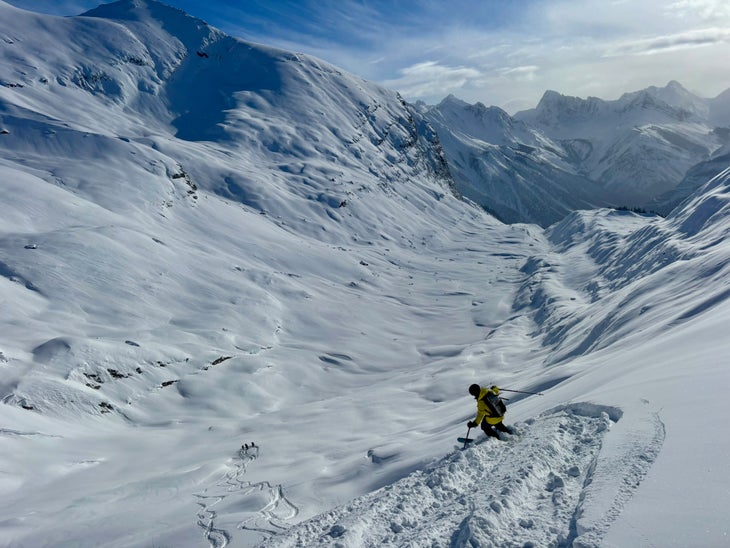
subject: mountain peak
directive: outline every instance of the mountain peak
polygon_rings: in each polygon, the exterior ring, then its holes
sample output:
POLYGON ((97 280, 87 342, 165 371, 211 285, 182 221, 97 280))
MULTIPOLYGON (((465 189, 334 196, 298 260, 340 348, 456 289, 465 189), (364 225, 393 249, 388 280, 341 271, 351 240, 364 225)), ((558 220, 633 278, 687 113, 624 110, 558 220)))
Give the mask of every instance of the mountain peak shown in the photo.
POLYGON ((618 101, 623 104, 625 108, 638 108, 659 110, 664 111, 681 120, 687 119, 694 116, 705 120, 709 113, 709 107, 706 100, 699 97, 690 92, 676 80, 671 80, 666 86, 662 87, 651 86, 645 89, 630 93, 625 93, 618 101))
POLYGON ((687 90, 682 84, 675 80, 671 80, 666 86, 662 87, 651 86, 644 91, 668 99, 685 98, 689 97, 696 98, 696 96, 687 90))
POLYGON ((685 89, 679 82, 675 80, 671 80, 665 87, 666 89, 679 90, 686 91, 686 87, 685 89))
POLYGON ((565 96, 554 90, 546 90, 541 98, 540 103, 547 103, 552 101, 556 101, 561 99, 565 96))
POLYGON ((182 10, 164 3, 157 0, 118 0, 118 1, 101 5, 82 14, 82 16, 95 17, 115 20, 138 21, 149 17, 159 20, 167 20, 171 18, 184 18, 207 25, 207 23, 188 14, 182 10))
POLYGON ((438 108, 441 108, 449 106, 455 106, 463 108, 468 106, 468 103, 452 94, 448 94, 438 105, 438 108))
MULTIPOLYGON (((115 2, 104 4, 86 12, 82 16, 117 22, 128 27, 149 47, 157 48, 159 52, 156 57, 169 59, 170 51, 182 44, 189 53, 201 52, 200 55, 205 55, 204 51, 210 44, 226 37, 225 33, 211 26, 206 22, 190 15, 184 11, 155 0, 120 0, 115 2)), ((175 52, 171 58, 179 57, 179 52, 175 52)))
POLYGON ((536 108, 539 111, 548 111, 557 108, 563 109, 568 108, 573 110, 592 101, 594 98, 584 99, 574 96, 560 94, 559 92, 552 90, 546 90, 536 108))
POLYGON ((603 101, 592 97, 585 99, 573 96, 564 95, 552 90, 548 90, 544 94, 537 106, 533 111, 526 111, 532 113, 540 123, 553 126, 560 125, 578 120, 587 118, 594 115, 603 101))

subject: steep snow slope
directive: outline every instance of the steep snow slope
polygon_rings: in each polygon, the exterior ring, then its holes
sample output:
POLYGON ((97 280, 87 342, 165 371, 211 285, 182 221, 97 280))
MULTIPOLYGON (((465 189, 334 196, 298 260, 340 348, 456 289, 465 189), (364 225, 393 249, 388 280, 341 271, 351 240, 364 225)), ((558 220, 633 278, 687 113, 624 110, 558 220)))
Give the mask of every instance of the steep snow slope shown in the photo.
MULTIPOLYGON (((321 226, 303 226, 308 213, 338 223, 340 204, 361 209, 362 217, 368 218, 368 207, 358 208, 359 197, 372 190, 369 184, 344 175, 347 168, 378 174, 382 192, 410 175, 426 169, 447 181, 448 174, 435 135, 397 96, 318 61, 249 44, 230 38, 177 10, 154 2, 117 2, 88 13, 110 18, 59 19, 52 36, 43 33, 37 22, 49 20, 3 6, 9 12, 2 32, 14 40, 4 51, 8 57, 1 78, 16 83, 3 89, 3 126, 11 133, 4 146, 30 163, 39 140, 50 143, 80 167, 97 157, 135 154, 140 147, 156 152, 155 165, 138 166, 139 171, 168 173, 163 187, 155 190, 161 203, 172 184, 194 191, 199 186, 263 212, 284 216, 300 230, 320 232, 321 226), (16 56, 27 50, 38 51, 48 44, 73 44, 68 48, 57 48, 47 61, 16 56), (22 140, 15 124, 33 120, 32 139, 24 127, 22 140), (203 155, 194 143, 210 143, 203 155), (94 148, 92 159, 79 156, 94 148), (218 162, 236 167, 210 168, 218 162), (81 141, 94 141, 94 146, 78 146, 81 141), (168 148, 172 136, 177 139, 174 150, 168 148), (264 168, 267 177, 251 176, 264 168), (90 37, 73 41, 72 33, 90 37), (273 188, 287 196, 287 204, 273 188)), ((381 221, 373 215, 364 221, 370 228, 381 221)), ((78 185, 70 175, 62 181, 67 186, 78 185)))
POLYGON ((61 19, 22 12, 1 2, 0 175, 4 198, 0 203, 0 502, 0 544, 11 546, 128 546, 373 545, 544 545, 721 544, 728 535, 724 437, 716 435, 725 421, 727 293, 727 177, 718 178, 669 220, 605 211, 573 215, 546 233, 527 225, 506 226, 454 195, 437 139, 422 117, 396 95, 317 60, 234 40, 193 18, 155 2, 137 0, 106 5, 85 17, 61 19), (512 395, 507 421, 519 430, 511 442, 488 441, 460 454, 454 446, 474 408, 465 388, 474 381, 543 392, 545 396, 512 395))
MULTIPOLYGON (((59 398, 47 399, 30 384, 18 387, 6 400, 30 407, 64 413, 64 401, 89 410, 108 403, 96 371, 76 370, 90 356, 107 350, 85 348, 87 330, 117 334, 134 327, 117 348, 133 360, 168 364, 154 351, 147 357, 138 340, 170 325, 207 346, 215 339, 229 351, 268 348, 281 329, 280 302, 261 287, 281 283, 300 298, 308 299, 307 292, 292 289, 303 274, 298 251, 322 256, 313 263, 313 276, 331 272, 329 262, 350 264, 337 278, 356 296, 360 278, 372 273, 369 263, 353 248, 415 249, 440 232, 439 223, 454 224, 453 207, 458 218, 473 215, 451 194, 450 181, 435 135, 396 95, 315 60, 239 42, 182 13, 156 2, 117 2, 90 12, 85 18, 61 19, 34 15, 2 4, 3 35, 8 36, 3 78, 17 82, 2 89, 4 183, 18 191, 25 209, 9 201, 2 272, 11 281, 21 280, 38 304, 43 321, 70 322, 64 334, 42 342, 34 332, 25 333, 33 361, 64 365, 59 398), (98 86, 71 77, 78 71, 81 62, 98 86), (436 221, 427 212, 446 207, 444 221, 436 221), (25 55, 53 48, 46 60, 25 55), (177 302, 180 295, 191 295, 192 302, 177 302), (201 102, 203 95, 222 99, 201 102), (246 309, 247 301, 262 306, 246 309), (98 295, 112 295, 108 303, 98 295), (200 328, 208 322, 222 325, 200 328)), ((150 383, 134 383, 113 396, 123 402, 150 383)), ((109 368, 126 377, 138 370, 131 364, 109 368)), ((327 313, 318 302, 301 320, 327 313)), ((188 363, 179 354, 179 341, 171 343, 175 362, 188 363)), ((161 371, 150 379, 152 388, 169 374, 161 371)))
POLYGON ((318 61, 233 40, 177 11, 153 2, 120 2, 80 18, 62 19, 33 15, 1 3, 2 65, 2 178, 4 193, 0 247, 2 298, 7 305, 2 332, 3 543, 15 545, 103 544, 107 545, 192 544, 216 538, 212 527, 245 516, 252 531, 226 527, 226 537, 243 542, 262 537, 280 504, 284 518, 304 517, 419 466, 427 446, 440 452, 443 441, 414 429, 423 413, 442 413, 436 402, 454 398, 415 381, 413 371, 430 366, 432 376, 453 374, 442 362, 502 320, 516 270, 531 229, 509 229, 455 198, 435 135, 398 96, 318 61), (416 441, 380 472, 357 471, 368 453, 399 437, 416 441), (229 469, 246 474, 228 512, 212 507, 229 469), (230 456, 250 437, 263 444, 259 466, 235 468, 230 456), (392 410, 405 405, 417 414, 393 421, 392 410), (322 446, 336 426, 349 434, 322 446), (443 336, 434 336, 444 322, 451 327, 443 336))

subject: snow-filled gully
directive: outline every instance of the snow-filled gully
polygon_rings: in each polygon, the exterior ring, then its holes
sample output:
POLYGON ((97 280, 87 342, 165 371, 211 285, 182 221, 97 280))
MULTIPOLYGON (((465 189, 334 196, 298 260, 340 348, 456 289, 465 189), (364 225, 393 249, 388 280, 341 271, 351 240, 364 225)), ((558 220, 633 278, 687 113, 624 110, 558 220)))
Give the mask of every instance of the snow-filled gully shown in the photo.
POLYGON ((609 456, 602 450, 606 434, 623 415, 619 409, 585 403, 559 407, 516 425, 516 434, 505 441, 479 439, 477 445, 464 451, 457 449, 426 469, 415 472, 399 481, 266 539, 265 546, 447 546, 452 548, 466 546, 532 547, 537 546, 596 546, 656 459, 664 439, 664 426, 656 415, 647 414, 643 421, 632 418, 633 437, 630 446, 611 448, 609 456), (591 500, 591 511, 584 513, 584 503, 591 500))

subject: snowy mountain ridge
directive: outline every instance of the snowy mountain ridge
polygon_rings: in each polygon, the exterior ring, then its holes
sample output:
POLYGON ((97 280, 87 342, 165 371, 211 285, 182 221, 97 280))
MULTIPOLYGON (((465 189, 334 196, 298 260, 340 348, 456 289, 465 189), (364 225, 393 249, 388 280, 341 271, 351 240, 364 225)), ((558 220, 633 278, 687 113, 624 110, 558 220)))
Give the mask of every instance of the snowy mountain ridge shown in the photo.
MULTIPOLYGON (((726 418, 728 296, 730 174, 716 156, 717 172, 665 219, 612 210, 571 212, 548 230, 525 224, 505 225, 456 194, 448 157, 449 134, 438 136, 420 107, 317 59, 236 40, 188 15, 151 0, 123 0, 74 18, 56 18, 18 10, 0 0, 0 176, 4 198, 0 204, 0 542, 8 546, 533 546, 722 545, 727 537, 726 418), (507 423, 518 431, 512 439, 479 441, 464 453, 457 443, 475 409, 465 389, 474 382, 544 394, 508 393, 507 423)), ((467 110, 452 97, 450 115, 475 124, 458 136, 495 153, 482 168, 495 170, 502 158, 538 177, 544 164, 567 170, 561 143, 501 112, 480 105, 467 110), (505 135, 500 146, 486 141, 505 135)), ((533 199, 549 205, 550 188, 533 199)))
MULTIPOLYGON (((335 210, 345 203, 357 208, 357 196, 370 190, 352 180, 343 180, 341 165, 381 175, 385 186, 423 169, 444 181, 446 193, 451 182, 436 136, 398 96, 340 71, 317 60, 246 43, 223 35, 203 22, 157 2, 116 2, 91 11, 78 19, 60 19, 53 42, 74 44, 70 53, 60 47, 47 62, 29 58, 22 68, 8 61, 3 68, 4 128, 12 135, 17 133, 13 122, 29 116, 37 121, 39 135, 68 130, 59 146, 68 146, 68 157, 74 156, 72 137, 98 139, 118 151, 143 147, 157 152, 156 167, 146 171, 166 171, 170 182, 194 191, 199 181, 213 191, 264 212, 285 216, 302 231, 311 230, 290 207, 292 203, 278 203, 287 211, 275 211, 276 205, 262 202, 275 196, 259 185, 278 185, 283 193, 298 195, 306 209, 335 210), (194 143, 206 143, 210 156, 235 156, 239 167, 209 174, 209 158, 199 158, 194 143), (166 146, 172 136, 192 144, 188 151, 167 154, 166 146), (246 172, 256 172, 262 164, 276 167, 266 182, 247 177, 246 172), (297 164, 301 159, 321 155, 325 162, 315 167, 297 164), (60 34, 78 31, 89 36, 89 43, 60 34), (96 116, 89 102, 104 110, 104 117, 96 116), (81 51, 91 52, 82 62, 78 57, 81 51), (288 184, 294 178, 302 184, 288 184)), ((10 24, 22 16, 35 23, 38 18, 4 4, 2 8, 18 15, 5 18, 4 35, 14 37, 6 48, 8 56, 15 50, 39 50, 47 36, 38 28, 27 27, 24 37, 10 24)), ((23 146, 23 142, 8 138, 5 146, 23 146)), ((159 201, 164 202, 165 189, 160 189, 159 201)))

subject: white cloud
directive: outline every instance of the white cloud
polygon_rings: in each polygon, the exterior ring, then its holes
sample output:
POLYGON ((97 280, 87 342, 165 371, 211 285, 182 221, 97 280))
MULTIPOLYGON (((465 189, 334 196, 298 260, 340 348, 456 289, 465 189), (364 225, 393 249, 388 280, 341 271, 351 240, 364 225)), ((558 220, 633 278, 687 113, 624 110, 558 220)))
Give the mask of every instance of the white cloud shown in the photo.
POLYGON ((531 3, 524 20, 510 27, 467 40, 448 42, 452 47, 450 60, 462 58, 464 67, 472 68, 482 76, 466 80, 456 94, 462 99, 500 106, 511 112, 536 105, 545 90, 550 89, 569 95, 615 99, 623 93, 676 80, 702 96, 711 97, 730 87, 730 74, 726 69, 726 59, 730 58, 730 1, 680 0, 671 3, 659 0, 637 2, 596 0, 581 1, 551 1, 531 3))
POLYGON ((468 67, 453 67, 441 65, 434 61, 425 61, 400 70, 401 77, 396 79, 384 82, 384 85, 400 90, 405 94, 410 96, 421 97, 445 96, 462 88, 470 81, 479 79, 482 75, 477 69, 468 67))
POLYGON ((496 70, 500 75, 505 77, 514 79, 516 81, 530 81, 534 80, 540 68, 535 65, 527 65, 529 66, 507 67, 496 70))
POLYGON ((671 3, 665 12, 683 19, 689 16, 697 16, 705 20, 727 19, 730 18, 730 4, 725 0, 678 0, 671 3))

